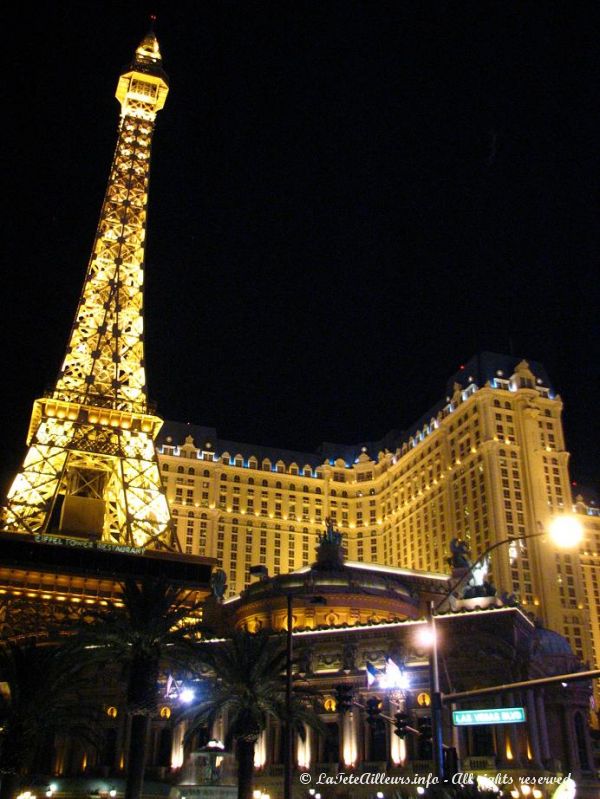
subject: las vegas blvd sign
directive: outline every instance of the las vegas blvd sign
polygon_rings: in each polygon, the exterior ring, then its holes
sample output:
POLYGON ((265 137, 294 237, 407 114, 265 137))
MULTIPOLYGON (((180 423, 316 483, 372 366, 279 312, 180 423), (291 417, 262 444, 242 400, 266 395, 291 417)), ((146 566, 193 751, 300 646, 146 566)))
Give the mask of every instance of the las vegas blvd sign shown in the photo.
POLYGON ((491 708, 453 711, 453 724, 458 726, 518 723, 525 722, 526 718, 524 707, 513 707, 511 708, 491 708))

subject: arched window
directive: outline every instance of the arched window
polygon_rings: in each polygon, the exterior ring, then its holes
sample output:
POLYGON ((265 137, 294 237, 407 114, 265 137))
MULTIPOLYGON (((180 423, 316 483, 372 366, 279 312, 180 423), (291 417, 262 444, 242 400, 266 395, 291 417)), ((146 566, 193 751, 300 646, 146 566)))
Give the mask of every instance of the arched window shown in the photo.
POLYGON ((191 475, 195 475, 195 469, 193 467, 189 467, 191 468, 188 468, 188 474, 191 475))
POLYGON ((337 491, 334 489, 332 489, 330 493, 331 493, 331 496, 336 497, 337 497, 337 491))
POLYGON ((318 486, 315 490, 316 495, 317 494, 321 494, 322 493, 320 488, 318 486))
POLYGON ((275 486, 277 490, 282 488, 282 483, 278 481, 277 481, 275 486))
POLYGON ((240 477, 239 475, 235 475, 233 479, 235 483, 240 483, 240 477))
POLYGON ((263 480, 262 479, 261 484, 263 487, 267 487, 268 486, 268 482, 267 480, 263 480))
POLYGON ((254 479, 253 477, 249 477, 248 480, 248 484, 250 485, 254 485, 255 483, 254 479))
POLYGON ((101 760, 101 765, 113 769, 116 765, 117 743, 117 730, 114 728, 110 728, 106 730, 103 750, 101 760))
POLYGON ((162 767, 171 767, 171 762, 172 738, 172 733, 170 727, 166 725, 160 732, 158 744, 156 765, 162 767))
POLYGON ((177 469, 177 473, 184 473, 184 467, 182 466, 178 466, 177 469))
MULTIPOLYGON (((337 723, 326 722, 327 732, 324 740, 323 751, 323 761, 326 763, 338 763, 340 759, 340 742, 339 727, 337 723)), ((383 759, 386 760, 387 754, 383 759)))
POLYGON ((227 478, 226 474, 221 474, 220 480, 222 481, 226 481, 227 479, 227 478))
POLYGON ((205 477, 209 477, 210 475, 210 471, 206 469, 203 472, 203 476, 205 477))
POLYGON ((167 472, 169 471, 169 467, 168 464, 164 463, 162 466, 162 471, 167 472))

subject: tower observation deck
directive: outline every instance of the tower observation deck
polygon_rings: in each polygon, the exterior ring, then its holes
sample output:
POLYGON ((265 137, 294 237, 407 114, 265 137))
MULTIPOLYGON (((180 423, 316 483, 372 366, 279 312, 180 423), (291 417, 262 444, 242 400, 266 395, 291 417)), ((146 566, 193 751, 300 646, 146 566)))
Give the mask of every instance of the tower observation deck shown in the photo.
POLYGON ((177 549, 169 509, 161 481, 154 443, 162 422, 148 406, 144 356, 143 307, 144 261, 151 144, 157 112, 163 108, 169 89, 156 34, 149 32, 136 50, 132 62, 120 76, 116 92, 121 108, 117 142, 94 243, 63 363, 53 389, 34 402, 24 462, 10 489, 1 525, 6 532, 61 535, 137 547, 177 549))

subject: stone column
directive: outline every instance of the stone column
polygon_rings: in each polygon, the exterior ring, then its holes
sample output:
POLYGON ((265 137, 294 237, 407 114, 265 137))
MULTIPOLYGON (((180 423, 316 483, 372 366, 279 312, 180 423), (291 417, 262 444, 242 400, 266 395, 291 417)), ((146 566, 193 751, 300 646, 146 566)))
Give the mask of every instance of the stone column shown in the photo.
POLYGON ((566 705, 562 709, 562 715, 567 749, 566 753, 568 758, 568 768, 564 771, 571 771, 574 775, 580 771, 580 766, 579 757, 577 749, 577 743, 572 711, 566 705))
POLYGON ((533 766, 536 768, 542 768, 542 758, 540 746, 539 731, 533 690, 530 689, 526 691, 527 713, 527 726, 533 759, 533 766))
POLYGON ((340 744, 341 746, 341 761, 346 767, 354 765, 357 760, 357 745, 356 724, 355 711, 343 714, 342 721, 342 732, 340 744))
MULTIPOLYGON (((459 762, 463 759, 462 733, 461 735, 461 729, 459 726, 451 725, 452 742, 452 746, 456 749, 457 755, 459 762)), ((450 707, 450 715, 452 718, 452 714, 457 708, 455 703, 452 703, 450 707)))
MULTIPOLYGON (((516 724, 503 725, 506 727, 506 735, 509 741, 512 754, 512 761, 508 761, 518 767, 522 765, 521 748, 520 750, 519 740, 520 736, 516 724)), ((502 704, 507 707, 515 707, 515 700, 513 692, 509 692, 506 696, 506 700, 502 704)))
POLYGON ((546 765, 551 758, 548 735, 546 717, 543 694, 543 689, 540 689, 536 697, 537 715, 537 719, 539 727, 540 739, 540 745, 543 765, 546 765))
POLYGON ((184 763, 184 749, 183 742, 187 724, 185 721, 177 724, 173 731, 172 739, 171 762, 171 767, 174 769, 178 769, 182 767, 184 763))

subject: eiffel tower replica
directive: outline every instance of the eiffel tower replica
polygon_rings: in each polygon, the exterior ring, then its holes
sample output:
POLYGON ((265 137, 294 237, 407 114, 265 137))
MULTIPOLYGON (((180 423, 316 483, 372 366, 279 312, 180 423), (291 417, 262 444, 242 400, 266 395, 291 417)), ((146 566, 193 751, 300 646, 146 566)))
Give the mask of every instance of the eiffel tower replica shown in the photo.
POLYGON ((8 532, 87 539, 114 545, 169 550, 179 550, 161 480, 154 442, 162 423, 148 405, 144 359, 143 310, 144 258, 151 144, 156 114, 164 106, 169 87, 156 37, 152 30, 141 42, 129 67, 120 76, 116 92, 121 108, 117 143, 93 248, 62 368, 53 389, 35 401, 27 441, 29 447, 21 469, 10 488, 1 528, 8 532))

